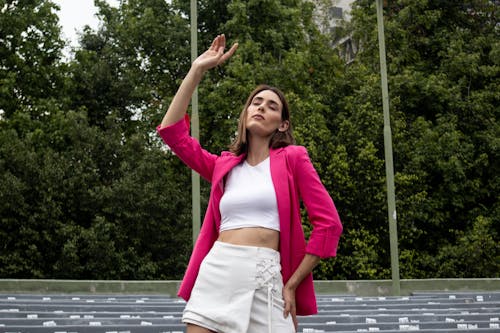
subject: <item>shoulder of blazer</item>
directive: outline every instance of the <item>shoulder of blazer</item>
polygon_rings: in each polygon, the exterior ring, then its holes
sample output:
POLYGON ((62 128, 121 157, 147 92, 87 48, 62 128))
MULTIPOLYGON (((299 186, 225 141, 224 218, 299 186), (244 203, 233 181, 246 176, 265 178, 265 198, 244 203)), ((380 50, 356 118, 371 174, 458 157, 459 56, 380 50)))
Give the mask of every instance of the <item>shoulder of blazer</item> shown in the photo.
POLYGON ((222 151, 219 156, 220 162, 225 163, 229 162, 233 160, 241 160, 245 158, 245 154, 237 155, 229 151, 222 151))
POLYGON ((307 153, 307 149, 303 146, 297 145, 288 145, 288 146, 281 148, 284 150, 290 155, 300 155, 306 153, 307 153))
POLYGON ((309 159, 307 150, 304 146, 294 145, 290 145, 279 149, 281 149, 286 154, 286 158, 290 166, 294 169, 297 162, 298 161, 299 161, 305 156, 309 159))
POLYGON ((222 157, 228 158, 229 157, 238 157, 232 153, 233 152, 227 151, 222 151, 220 155, 222 157))
POLYGON ((240 162, 244 159, 246 155, 245 154, 237 155, 233 154, 232 152, 226 151, 222 151, 216 163, 217 167, 220 168, 220 167, 224 168, 228 165, 233 165, 240 162))
POLYGON ((289 145, 284 147, 273 149, 274 153, 277 154, 285 153, 289 156, 298 156, 307 153, 307 149, 303 146, 297 145, 289 145))

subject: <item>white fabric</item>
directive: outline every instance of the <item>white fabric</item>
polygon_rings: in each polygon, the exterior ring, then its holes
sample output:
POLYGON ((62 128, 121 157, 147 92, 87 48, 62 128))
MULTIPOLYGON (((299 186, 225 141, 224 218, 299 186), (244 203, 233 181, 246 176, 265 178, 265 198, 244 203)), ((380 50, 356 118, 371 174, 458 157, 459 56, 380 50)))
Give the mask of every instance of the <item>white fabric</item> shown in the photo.
POLYGON ((279 252, 268 248, 234 245, 217 241, 203 262, 190 298, 183 313, 183 322, 198 325, 220 333, 290 333, 295 332, 291 314, 285 319, 283 315, 282 280, 279 252))
POLYGON ((269 157, 255 166, 251 166, 245 161, 232 169, 229 173, 226 180, 224 193, 221 199, 220 204, 221 219, 220 232, 228 230, 246 227, 262 227, 278 231, 280 230, 276 193, 274 187, 271 176, 270 167, 270 161, 269 157))

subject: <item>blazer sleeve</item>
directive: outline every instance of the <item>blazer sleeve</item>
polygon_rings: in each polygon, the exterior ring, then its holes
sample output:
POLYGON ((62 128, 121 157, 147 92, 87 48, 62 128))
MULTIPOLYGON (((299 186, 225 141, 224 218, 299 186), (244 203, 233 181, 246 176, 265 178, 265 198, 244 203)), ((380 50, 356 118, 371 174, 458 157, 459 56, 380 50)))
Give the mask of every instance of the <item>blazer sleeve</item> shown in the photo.
POLYGON ((306 246, 306 253, 318 256, 324 258, 336 256, 337 247, 343 228, 336 208, 332 199, 320 179, 310 159, 306 149, 301 146, 296 146, 295 163, 295 172, 294 179, 298 186, 299 194, 307 210, 308 216, 313 228, 306 246))
POLYGON ((185 118, 173 124, 165 127, 157 126, 156 130, 162 139, 169 147, 185 164, 198 173, 205 179, 210 182, 212 178, 213 172, 218 155, 213 154, 203 149, 198 141, 189 135, 189 131, 185 118))

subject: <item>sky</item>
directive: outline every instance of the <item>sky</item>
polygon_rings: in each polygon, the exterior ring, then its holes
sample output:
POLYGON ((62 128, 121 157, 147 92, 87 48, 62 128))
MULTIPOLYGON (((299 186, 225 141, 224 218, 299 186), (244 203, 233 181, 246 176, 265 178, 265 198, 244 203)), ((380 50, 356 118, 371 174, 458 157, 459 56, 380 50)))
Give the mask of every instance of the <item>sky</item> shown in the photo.
MULTIPOLYGON (((54 2, 60 6, 59 16, 63 34, 63 38, 69 40, 72 46, 77 46, 77 32, 81 32, 84 26, 88 25, 93 28, 96 29, 98 25, 98 20, 95 14, 97 9, 94 5, 94 0, 54 0, 54 2)), ((108 3, 113 6, 117 6, 119 1, 117 0, 107 0, 108 3)))

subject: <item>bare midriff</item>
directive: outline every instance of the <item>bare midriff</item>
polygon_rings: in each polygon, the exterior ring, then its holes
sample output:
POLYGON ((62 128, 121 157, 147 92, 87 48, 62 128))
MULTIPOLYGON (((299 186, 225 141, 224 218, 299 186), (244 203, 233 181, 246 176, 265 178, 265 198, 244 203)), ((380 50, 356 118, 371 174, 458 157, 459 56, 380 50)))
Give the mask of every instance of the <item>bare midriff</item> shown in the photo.
POLYGON ((270 248, 278 251, 279 243, 280 232, 275 230, 259 227, 247 227, 243 228, 228 230, 221 232, 219 236, 218 241, 224 242, 236 245, 240 245, 262 247, 270 248))

